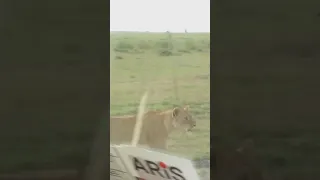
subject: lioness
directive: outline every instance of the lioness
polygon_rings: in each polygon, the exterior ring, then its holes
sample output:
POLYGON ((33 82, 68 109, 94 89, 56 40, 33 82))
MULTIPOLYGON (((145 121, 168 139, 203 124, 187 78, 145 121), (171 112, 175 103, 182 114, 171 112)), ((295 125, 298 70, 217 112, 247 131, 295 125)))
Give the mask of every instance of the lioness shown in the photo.
MULTIPOLYGON (((179 128, 185 128, 186 131, 190 131, 196 126, 196 122, 193 118, 189 112, 189 105, 184 107, 176 107, 172 109, 163 111, 148 111, 144 113, 143 118, 140 137, 138 144, 142 145, 146 145, 152 148, 163 149, 167 149, 167 143, 166 143, 168 136, 174 129, 179 128)), ((110 118, 110 140, 112 144, 128 144, 132 141, 133 132, 136 122, 136 115, 129 116, 114 116, 110 118)))

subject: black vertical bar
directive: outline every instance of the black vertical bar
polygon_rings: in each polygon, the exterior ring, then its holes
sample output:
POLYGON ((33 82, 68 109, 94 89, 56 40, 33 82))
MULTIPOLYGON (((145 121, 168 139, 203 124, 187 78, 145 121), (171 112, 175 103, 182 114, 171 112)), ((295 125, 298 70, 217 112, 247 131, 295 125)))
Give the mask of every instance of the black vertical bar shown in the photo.
MULTIPOLYGON (((242 1, 230 0, 217 0, 212 3, 211 14, 211 24, 212 28, 211 40, 213 44, 211 58, 211 134, 214 139, 210 141, 213 147, 218 146, 217 139, 233 145, 239 144, 247 138, 254 140, 254 149, 259 159, 255 167, 262 166, 261 171, 268 174, 271 179, 316 179, 320 177, 319 139, 320 117, 319 109, 320 95, 320 71, 319 50, 320 44, 319 1, 310 0, 299 3, 295 1, 285 0, 263 0, 259 1, 247 0, 242 1)), ((232 168, 227 171, 232 172, 232 168)))
MULTIPOLYGON (((0 143, 0 173, 14 173, 22 171, 39 171, 44 170, 49 171, 58 169, 82 171, 88 163, 89 155, 96 129, 102 117, 105 121, 109 116, 109 26, 109 1, 99 0, 87 1, 81 0, 63 1, 29 0, 31 1, 1 0, 0 37, 0 97, 0 143)), ((106 145, 109 140, 107 131, 106 133, 106 145)), ((108 156, 109 148, 104 152, 108 156)), ((108 130, 108 122, 104 127, 108 130)))

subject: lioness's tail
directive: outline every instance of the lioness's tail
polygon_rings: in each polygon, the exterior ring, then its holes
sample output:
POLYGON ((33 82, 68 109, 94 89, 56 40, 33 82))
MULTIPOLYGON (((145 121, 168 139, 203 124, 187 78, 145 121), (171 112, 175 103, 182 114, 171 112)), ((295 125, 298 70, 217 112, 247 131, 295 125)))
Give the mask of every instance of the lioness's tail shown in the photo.
POLYGON ((143 96, 142 96, 137 114, 137 118, 133 133, 133 136, 131 144, 132 146, 136 146, 139 141, 140 138, 141 130, 143 122, 143 116, 145 112, 145 107, 148 95, 148 91, 147 90, 143 96))

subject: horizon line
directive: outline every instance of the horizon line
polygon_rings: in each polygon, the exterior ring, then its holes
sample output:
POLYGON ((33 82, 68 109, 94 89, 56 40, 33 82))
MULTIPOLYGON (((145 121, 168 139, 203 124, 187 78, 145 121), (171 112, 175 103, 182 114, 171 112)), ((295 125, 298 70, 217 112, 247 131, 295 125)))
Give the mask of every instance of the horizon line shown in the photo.
MULTIPOLYGON (((110 30, 111 33, 123 32, 132 33, 165 33, 168 31, 114 31, 110 30)), ((187 33, 209 33, 211 32, 209 31, 210 32, 206 31, 194 31, 188 32, 188 30, 187 33)), ((182 31, 170 31, 168 32, 175 33, 186 33, 186 32, 182 31)))

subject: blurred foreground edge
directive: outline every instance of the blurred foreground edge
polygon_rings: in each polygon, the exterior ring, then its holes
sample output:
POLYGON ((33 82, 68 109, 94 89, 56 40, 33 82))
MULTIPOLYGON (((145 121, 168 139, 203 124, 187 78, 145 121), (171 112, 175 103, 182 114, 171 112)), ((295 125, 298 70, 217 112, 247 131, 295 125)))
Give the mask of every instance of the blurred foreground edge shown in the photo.
POLYGON ((29 179, 37 180, 44 179, 48 180, 77 179, 79 169, 83 169, 88 163, 89 155, 96 128, 103 112, 109 109, 109 75, 108 48, 109 44, 108 13, 108 2, 100 1, 34 1, 7 1, 0 1, 2 14, 0 26, 1 45, 0 62, 1 99, 0 104, 0 140, 2 144, 0 151, 0 179, 29 179), (24 157, 28 160, 24 160, 14 157, 24 157), (64 149, 69 149, 65 154, 64 149), (7 171, 13 174, 6 174, 7 171), (41 168, 41 172, 36 170, 41 168))

